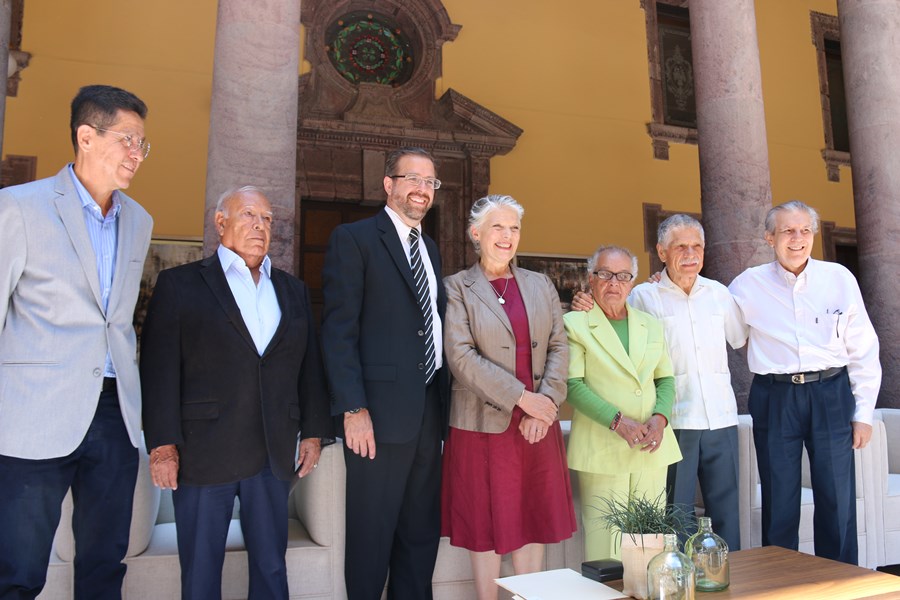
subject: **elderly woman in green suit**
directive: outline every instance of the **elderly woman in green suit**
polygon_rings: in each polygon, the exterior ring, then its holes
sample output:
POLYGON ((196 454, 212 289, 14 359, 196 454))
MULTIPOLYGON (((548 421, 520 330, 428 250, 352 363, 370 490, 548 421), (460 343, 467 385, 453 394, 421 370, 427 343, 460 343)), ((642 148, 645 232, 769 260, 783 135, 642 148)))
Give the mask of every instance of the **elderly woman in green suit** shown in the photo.
POLYGON ((674 400, 674 375, 664 340, 662 324, 653 317, 626 304, 637 270, 637 258, 627 249, 614 246, 601 246, 588 263, 590 285, 596 305, 588 312, 569 312, 564 318, 570 351, 568 399, 575 409, 567 452, 569 467, 577 473, 580 490, 585 543, 585 560, 621 557, 616 537, 599 517, 602 498, 633 496, 664 499, 667 467, 682 458, 668 419, 674 400))

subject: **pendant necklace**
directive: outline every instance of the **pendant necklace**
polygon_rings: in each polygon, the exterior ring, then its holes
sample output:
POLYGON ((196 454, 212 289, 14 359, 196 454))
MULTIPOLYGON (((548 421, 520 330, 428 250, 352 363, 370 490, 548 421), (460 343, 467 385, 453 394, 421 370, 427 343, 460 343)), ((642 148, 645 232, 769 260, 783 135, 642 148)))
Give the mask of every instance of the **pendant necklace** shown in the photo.
POLYGON ((504 289, 502 293, 498 293, 495 287, 491 284, 491 288, 495 293, 498 297, 498 303, 504 306, 505 302, 504 296, 508 289, 509 279, 511 278, 505 278, 505 284, 504 289))

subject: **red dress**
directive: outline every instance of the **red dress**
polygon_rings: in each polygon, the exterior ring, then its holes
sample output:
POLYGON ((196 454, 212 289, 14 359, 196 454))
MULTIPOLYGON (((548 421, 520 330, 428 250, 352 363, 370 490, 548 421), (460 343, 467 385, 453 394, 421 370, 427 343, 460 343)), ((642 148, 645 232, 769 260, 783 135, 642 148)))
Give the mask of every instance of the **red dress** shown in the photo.
MULTIPOLYGON (((509 426, 504 433, 483 433, 452 428, 444 446, 442 488, 442 535, 450 537, 451 544, 476 552, 489 551, 505 554, 530 543, 555 543, 570 537, 577 527, 562 432, 557 420, 539 443, 529 444, 517 429, 525 412, 516 406, 509 426)), ((511 322, 516 341, 516 378, 532 392, 531 344, 527 314, 515 280, 511 278, 504 296, 504 309, 511 322)), ((503 278, 491 282, 499 296, 506 284, 503 278)))

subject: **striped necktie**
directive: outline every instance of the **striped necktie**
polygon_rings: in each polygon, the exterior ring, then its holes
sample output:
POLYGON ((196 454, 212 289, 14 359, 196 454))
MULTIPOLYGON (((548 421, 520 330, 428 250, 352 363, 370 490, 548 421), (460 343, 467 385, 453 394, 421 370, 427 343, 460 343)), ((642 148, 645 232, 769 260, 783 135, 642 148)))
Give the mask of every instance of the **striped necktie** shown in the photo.
POLYGON ((425 327, 424 331, 426 348, 426 359, 425 363, 426 379, 426 385, 430 383, 434 375, 435 369, 435 353, 433 337, 433 318, 427 274, 422 261, 419 232, 416 228, 412 228, 409 235, 411 268, 416 288, 417 300, 425 320, 425 327))

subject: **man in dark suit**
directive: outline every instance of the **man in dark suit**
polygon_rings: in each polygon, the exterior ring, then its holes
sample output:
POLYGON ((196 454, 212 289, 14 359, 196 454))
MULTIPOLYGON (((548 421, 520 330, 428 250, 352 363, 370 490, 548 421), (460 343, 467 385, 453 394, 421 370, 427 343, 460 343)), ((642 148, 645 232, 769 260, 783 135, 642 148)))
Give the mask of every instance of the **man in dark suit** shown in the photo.
POLYGON ((447 370, 442 368, 441 322, 446 304, 438 248, 430 238, 421 234, 421 221, 430 208, 439 185, 432 156, 421 148, 400 148, 387 157, 383 185, 388 197, 385 210, 366 220, 340 226, 332 233, 323 271, 324 308, 323 319, 323 352, 332 395, 331 412, 343 422, 347 476, 345 578, 349 599, 378 600, 390 570, 388 597, 405 600, 432 598, 431 583, 440 534, 440 455, 449 388, 447 370))
POLYGON ((59 524, 63 499, 71 486, 74 502, 73 529, 77 550, 74 563, 74 598, 120 599, 139 458, 141 398, 135 359, 136 345, 133 316, 153 221, 142 207, 124 193, 150 151, 143 132, 147 106, 131 92, 105 85, 83 86, 71 103, 70 130, 76 158, 53 177, 0 190, 0 599, 35 598, 44 587, 54 534, 59 524))
POLYGON ((154 484, 172 489, 182 578, 182 599, 219 599, 226 537, 236 495, 240 500, 240 520, 249 559, 249 599, 288 598, 285 558, 287 543, 287 501, 292 482, 315 469, 323 439, 334 437, 308 292, 303 282, 271 266, 268 251, 273 216, 270 203, 259 189, 249 186, 225 193, 216 207, 215 223, 221 242, 217 252, 204 260, 160 272, 142 333, 141 358, 144 427, 154 484))

